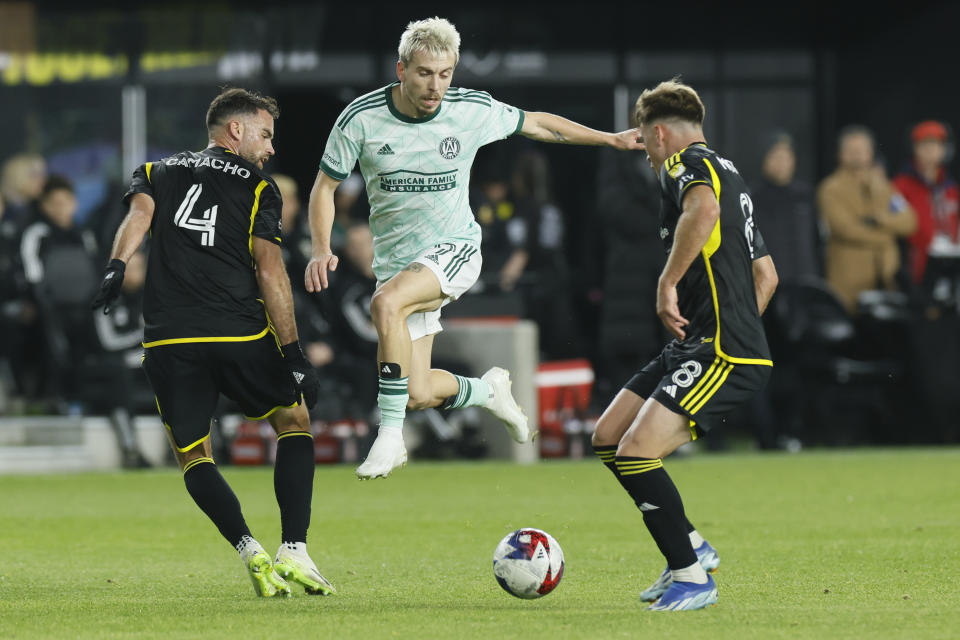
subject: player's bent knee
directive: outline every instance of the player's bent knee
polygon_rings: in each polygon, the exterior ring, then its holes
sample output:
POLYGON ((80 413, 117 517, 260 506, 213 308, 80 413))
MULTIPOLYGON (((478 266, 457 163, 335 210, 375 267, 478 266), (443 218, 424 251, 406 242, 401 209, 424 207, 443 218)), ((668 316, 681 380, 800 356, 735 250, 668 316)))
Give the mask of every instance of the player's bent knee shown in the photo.
POLYGON ((382 290, 375 293, 372 298, 370 304, 371 317, 375 325, 379 327, 384 324, 388 324, 398 321, 401 315, 401 307, 399 298, 388 290, 382 290))

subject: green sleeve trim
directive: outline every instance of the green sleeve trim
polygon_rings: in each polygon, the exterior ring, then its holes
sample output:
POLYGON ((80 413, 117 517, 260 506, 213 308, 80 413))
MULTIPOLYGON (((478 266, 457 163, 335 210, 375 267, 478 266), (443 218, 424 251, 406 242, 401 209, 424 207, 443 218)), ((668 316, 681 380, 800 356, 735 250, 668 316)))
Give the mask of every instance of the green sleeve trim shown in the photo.
POLYGON ((519 113, 518 123, 515 129, 511 135, 517 134, 521 132, 524 122, 525 118, 525 112, 518 109, 519 113))
POLYGON ((326 174, 332 178, 341 182, 346 179, 350 175, 347 173, 338 172, 325 162, 327 161, 322 161, 320 165, 320 169, 326 174))

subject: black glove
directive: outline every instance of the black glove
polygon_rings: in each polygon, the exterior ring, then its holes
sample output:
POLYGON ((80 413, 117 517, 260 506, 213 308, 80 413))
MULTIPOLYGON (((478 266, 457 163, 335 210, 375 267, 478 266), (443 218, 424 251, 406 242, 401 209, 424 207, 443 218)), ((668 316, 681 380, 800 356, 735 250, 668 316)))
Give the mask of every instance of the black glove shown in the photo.
POLYGON ((292 375, 297 392, 302 395, 307 408, 311 408, 318 402, 320 380, 316 372, 302 351, 299 341, 295 341, 281 347, 284 359, 292 375))
POLYGON ((98 294, 94 299, 91 305, 91 310, 96 310, 102 306, 104 315, 108 314, 112 310, 112 306, 120 293, 125 271, 125 263, 121 260, 112 258, 105 270, 98 294))

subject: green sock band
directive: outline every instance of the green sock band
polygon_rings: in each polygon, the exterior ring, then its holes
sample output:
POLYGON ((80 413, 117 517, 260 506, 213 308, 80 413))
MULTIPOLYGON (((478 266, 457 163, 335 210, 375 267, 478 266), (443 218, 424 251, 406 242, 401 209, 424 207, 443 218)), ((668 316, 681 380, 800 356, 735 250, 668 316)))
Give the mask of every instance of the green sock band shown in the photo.
POLYGON ((379 390, 377 402, 381 412, 381 426, 386 427, 402 429, 409 396, 407 387, 408 383, 408 377, 393 379, 379 378, 379 390))
POLYGON ((484 380, 477 378, 469 378, 453 374, 458 383, 458 392, 451 403, 446 408, 452 409, 473 406, 485 406, 489 397, 489 386, 484 380))

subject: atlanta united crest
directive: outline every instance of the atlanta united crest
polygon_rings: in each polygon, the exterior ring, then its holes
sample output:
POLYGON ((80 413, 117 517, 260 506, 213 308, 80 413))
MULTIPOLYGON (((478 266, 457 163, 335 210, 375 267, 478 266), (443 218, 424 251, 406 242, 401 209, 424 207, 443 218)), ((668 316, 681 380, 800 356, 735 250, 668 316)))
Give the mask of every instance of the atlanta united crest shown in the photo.
POLYGON ((443 158, 450 160, 456 158, 459 153, 461 148, 459 140, 455 137, 447 137, 441 141, 438 151, 443 158))

